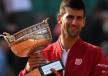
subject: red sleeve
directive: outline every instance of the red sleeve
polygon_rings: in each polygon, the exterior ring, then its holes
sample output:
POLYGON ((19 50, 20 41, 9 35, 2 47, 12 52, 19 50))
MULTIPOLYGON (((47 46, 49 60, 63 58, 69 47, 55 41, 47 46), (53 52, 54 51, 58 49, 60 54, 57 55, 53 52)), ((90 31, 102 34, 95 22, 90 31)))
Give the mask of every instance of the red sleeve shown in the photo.
POLYGON ((25 76, 26 72, 26 70, 25 69, 21 71, 18 76, 25 76))
POLYGON ((95 49, 96 52, 95 53, 94 60, 92 65, 93 67, 92 66, 91 76, 107 76, 108 64, 108 63, 107 59, 105 55, 101 49, 96 49, 98 50, 95 49))
POLYGON ((108 74, 108 69, 107 71, 107 76, 108 74))

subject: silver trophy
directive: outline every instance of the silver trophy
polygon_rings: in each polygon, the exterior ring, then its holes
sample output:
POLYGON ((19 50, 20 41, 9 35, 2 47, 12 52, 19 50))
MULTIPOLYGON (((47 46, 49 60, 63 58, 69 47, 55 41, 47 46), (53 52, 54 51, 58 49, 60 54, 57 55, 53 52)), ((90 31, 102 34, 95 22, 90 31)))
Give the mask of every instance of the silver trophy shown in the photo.
MULTIPOLYGON (((33 25, 18 32, 12 35, 8 34, 10 33, 5 32, 1 35, 0 36, 3 36, 4 38, 7 42, 11 48, 11 49, 15 55, 19 56, 20 57, 28 57, 32 55, 34 53, 39 53, 46 47, 51 43, 52 37, 49 26, 48 22, 48 18, 45 20, 44 20, 41 22, 37 24, 33 25)), ((44 66, 40 67, 42 68, 37 68, 32 71, 25 76, 46 76, 46 75, 51 73, 50 68, 54 68, 55 67, 51 67, 51 66, 56 65, 59 65, 57 66, 61 68, 55 68, 55 69, 59 70, 63 69, 61 62, 62 61, 57 60, 59 61, 56 61, 52 64, 47 63, 49 64, 44 66), (45 68, 49 68, 49 69, 43 69, 45 68), (49 65, 50 65, 50 67, 48 66, 49 65)))

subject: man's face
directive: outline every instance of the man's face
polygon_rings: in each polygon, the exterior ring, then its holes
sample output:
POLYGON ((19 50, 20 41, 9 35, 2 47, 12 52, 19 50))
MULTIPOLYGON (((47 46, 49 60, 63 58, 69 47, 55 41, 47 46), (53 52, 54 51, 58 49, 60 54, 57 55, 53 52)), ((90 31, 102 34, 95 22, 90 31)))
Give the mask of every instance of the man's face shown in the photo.
POLYGON ((67 7, 66 10, 66 12, 63 16, 59 15, 58 16, 58 22, 61 26, 61 34, 66 35, 64 36, 75 37, 79 36, 80 30, 81 32, 82 27, 84 27, 85 22, 84 11, 82 10, 78 10, 67 7))

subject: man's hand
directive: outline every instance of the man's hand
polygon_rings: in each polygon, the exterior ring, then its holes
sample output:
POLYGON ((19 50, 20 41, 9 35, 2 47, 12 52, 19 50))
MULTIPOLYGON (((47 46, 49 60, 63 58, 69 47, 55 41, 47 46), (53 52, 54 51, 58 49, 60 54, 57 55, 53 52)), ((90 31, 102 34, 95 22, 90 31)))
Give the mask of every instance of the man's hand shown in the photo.
POLYGON ((37 67, 46 63, 47 62, 46 59, 40 54, 36 53, 32 55, 31 55, 27 62, 25 69, 27 72, 28 72, 37 67))
POLYGON ((53 69, 49 69, 56 75, 54 76, 61 76, 59 72, 52 68, 53 69))

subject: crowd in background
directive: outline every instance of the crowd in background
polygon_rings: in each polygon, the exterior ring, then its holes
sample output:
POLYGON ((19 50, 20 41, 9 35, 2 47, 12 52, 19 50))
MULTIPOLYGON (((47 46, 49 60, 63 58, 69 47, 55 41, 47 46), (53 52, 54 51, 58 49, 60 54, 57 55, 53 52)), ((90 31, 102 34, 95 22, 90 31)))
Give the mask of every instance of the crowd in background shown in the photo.
MULTIPOLYGON (((59 9, 59 5, 61 1, 61 0, 24 0, 0 0, 0 34, 1 34, 5 31, 11 34, 12 34, 32 25, 40 22, 48 17, 49 17, 49 25, 51 29, 52 35, 52 42, 56 41, 60 34, 60 27, 57 23, 56 19, 56 15, 59 9)), ((105 53, 108 58, 108 0, 84 0, 86 7, 86 18, 87 16, 86 24, 82 32, 81 33, 81 38, 84 40, 93 44, 101 47, 105 53)), ((25 66, 26 62, 28 58, 24 58, 18 57, 15 55, 13 53, 10 48, 7 44, 5 40, 2 38, 0 38, 0 76, 17 76, 20 70, 22 70, 25 66), (6 74, 8 75, 5 75, 6 74)))

